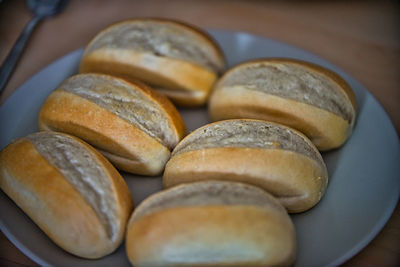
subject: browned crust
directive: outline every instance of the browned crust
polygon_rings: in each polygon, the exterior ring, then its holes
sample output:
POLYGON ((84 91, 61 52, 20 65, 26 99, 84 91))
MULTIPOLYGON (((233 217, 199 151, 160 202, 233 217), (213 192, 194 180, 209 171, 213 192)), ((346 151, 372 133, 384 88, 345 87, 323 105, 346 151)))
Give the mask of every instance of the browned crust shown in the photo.
POLYGON ((132 54, 124 56, 125 60, 129 59, 130 63, 120 61, 120 60, 105 54, 104 51, 97 51, 89 54, 82 59, 80 66, 80 73, 99 73, 112 75, 135 83, 140 80, 149 84, 161 92, 177 105, 184 106, 200 106, 205 104, 213 85, 218 78, 215 74, 203 68, 189 62, 184 62, 176 59, 154 58, 157 62, 156 64, 159 71, 155 71, 147 69, 148 66, 143 66, 135 64, 135 62, 141 62, 143 54, 132 54), (202 97, 197 97, 198 93, 202 97))
POLYGON ((175 90, 171 90, 160 88, 155 89, 162 94, 168 97, 172 102, 180 107, 199 107, 203 106, 206 102, 208 98, 209 94, 209 92, 201 91, 189 91, 175 90))
POLYGON ((145 217, 128 227, 126 241, 126 248, 128 257, 131 263, 136 266, 290 266, 294 261, 296 253, 295 235, 294 230, 286 218, 280 214, 250 206, 200 206, 196 207, 184 207, 165 210, 145 217), (221 256, 218 260, 212 258, 214 252, 219 252, 221 256), (233 245, 237 246, 237 252, 234 247, 230 253, 225 248, 233 245))
POLYGON ((76 95, 60 90, 55 90, 47 99, 43 105, 39 114, 39 128, 45 130, 49 130, 65 132, 83 139, 92 145, 112 154, 138 163, 135 165, 130 165, 126 166, 125 161, 118 161, 118 157, 109 159, 120 169, 135 173, 147 175, 156 175, 162 172, 164 165, 168 159, 170 154, 169 150, 159 142, 131 124, 90 101, 76 95))
MULTIPOLYGON (((256 205, 250 204, 202 204, 203 199, 207 203, 206 199, 199 198, 196 203, 181 205, 176 202, 174 206, 156 209, 151 212, 143 211, 144 215, 136 217, 132 216, 127 227, 126 244, 127 255, 131 263, 136 266, 289 266, 293 263, 296 256, 296 244, 294 228, 289 216, 273 197, 263 199, 273 202, 256 205)), ((175 187, 155 194, 144 201, 138 209, 145 206, 150 207, 147 203, 167 201, 168 195, 179 187, 175 187)), ((195 187, 200 188, 206 183, 202 182, 196 184, 180 185, 179 190, 193 191, 195 187)), ((239 199, 245 197, 236 191, 235 196, 239 199)), ((236 183, 223 182, 228 186, 235 185, 236 183)), ((254 193, 267 194, 257 189, 254 193)), ((218 184, 222 182, 212 181, 218 184)))
POLYGON ((218 120, 240 118, 249 118, 267 120, 287 125, 304 133, 316 145, 319 150, 324 151, 330 150, 342 146, 351 134, 356 116, 356 99, 354 93, 351 88, 344 79, 334 72, 315 64, 295 59, 285 58, 261 58, 240 63, 226 72, 216 84, 209 100, 208 110, 212 120, 218 120), (264 93, 252 90, 252 91, 247 90, 242 86, 232 86, 224 88, 219 86, 235 70, 257 63, 273 64, 284 63, 296 64, 309 69, 310 71, 318 73, 328 78, 338 85, 348 98, 350 104, 354 112, 354 116, 349 122, 338 115, 320 108, 298 101, 264 93))
POLYGON ((84 73, 91 72, 96 72, 109 74, 130 80, 139 79, 155 87, 159 87, 176 104, 182 106, 200 106, 205 104, 211 89, 219 74, 222 74, 225 68, 225 57, 222 50, 214 39, 208 33, 193 25, 175 20, 158 18, 139 18, 122 21, 112 24, 100 32, 90 41, 85 50, 80 65, 80 72, 84 73), (87 52, 98 37, 121 25, 145 21, 151 21, 172 24, 181 28, 186 31, 190 31, 200 38, 205 46, 209 46, 213 51, 217 59, 219 68, 218 72, 212 71, 203 66, 187 61, 164 57, 153 56, 150 60, 150 55, 143 53, 135 53, 133 49, 128 56, 127 49, 124 55, 119 57, 112 53, 112 49, 87 52), (201 92, 202 96, 200 97, 191 92, 201 92), (185 96, 180 96, 185 92, 185 96))
POLYGON ((213 148, 201 149, 182 153, 172 157, 167 164, 165 170, 163 177, 163 181, 164 187, 168 188, 180 184, 211 180, 217 180, 241 182, 257 186, 274 195, 289 212, 294 213, 302 212, 311 208, 318 203, 324 194, 328 183, 328 176, 326 167, 308 157, 302 155, 294 152, 278 149, 244 148, 220 147, 222 148, 213 148))
POLYGON ((352 126, 345 120, 341 117, 333 113, 320 108, 297 101, 256 91, 250 91, 242 87, 227 87, 214 91, 210 99, 208 109, 211 119, 215 121, 229 119, 249 118, 263 120, 283 124, 300 131, 308 137, 320 151, 325 151, 339 147, 345 142, 352 132, 352 126))
MULTIPOLYGON (((185 152, 178 152, 184 147, 195 137, 202 134, 205 128, 222 123, 218 121, 206 125, 197 129, 185 137, 175 148, 166 166, 163 177, 163 185, 167 188, 185 183, 209 180, 221 180, 241 182, 251 184, 259 187, 274 195, 289 212, 294 213, 302 212, 311 208, 318 203, 324 194, 328 183, 328 173, 322 157, 312 142, 302 133, 286 126, 277 123, 262 121, 267 124, 274 125, 289 130, 303 139, 317 156, 317 160, 296 152, 281 149, 240 147, 229 147, 201 148, 185 152)), ((261 121, 253 119, 232 119, 224 122, 247 121, 261 121)))
POLYGON ((352 89, 346 81, 339 75, 337 73, 319 65, 309 62, 297 59, 291 58, 283 58, 275 57, 277 58, 271 57, 273 58, 259 58, 239 63, 234 66, 225 72, 221 80, 225 77, 231 72, 239 68, 241 68, 254 63, 290 63, 299 65, 307 68, 318 73, 328 77, 338 84, 345 93, 349 99, 353 107, 356 116, 357 108, 357 104, 355 95, 352 89))
MULTIPOLYGON (((186 134, 186 127, 184 122, 180 114, 177 109, 167 97, 152 88, 144 83, 138 80, 134 79, 125 79, 105 74, 96 74, 100 76, 108 77, 109 79, 120 80, 124 81, 124 83, 130 84, 134 90, 138 90, 142 92, 150 99, 157 103, 170 121, 174 131, 176 135, 176 139, 175 142, 178 143, 186 134)), ((72 77, 76 78, 83 77, 87 74, 77 74, 72 77)))
POLYGON ((125 232, 125 226, 133 206, 132 198, 128 188, 123 179, 107 160, 92 148, 78 139, 74 138, 93 154, 111 181, 116 198, 119 217, 117 223, 119 227, 118 238, 113 242, 108 238, 106 232, 94 211, 78 192, 63 176, 60 171, 46 161, 29 141, 25 139, 19 139, 7 146, 0 154, 0 185, 2 189, 38 226, 58 245, 67 251, 78 256, 88 258, 99 258, 112 252, 119 246, 123 239, 125 232))
POLYGON ((145 18, 135 18, 126 20, 122 20, 114 23, 108 26, 94 36, 89 42, 87 46, 88 47, 95 41, 96 37, 110 30, 115 27, 117 27, 122 24, 133 23, 139 21, 153 21, 157 22, 170 23, 181 27, 187 30, 194 32, 206 42, 210 44, 210 45, 219 57, 219 61, 223 63, 223 68, 219 70, 219 74, 222 74, 223 70, 224 70, 225 66, 226 59, 223 51, 220 47, 216 40, 208 33, 202 29, 192 24, 178 20, 174 19, 161 18, 151 17, 145 18))
MULTIPOLYGON (((223 121, 226 122, 231 122, 233 123, 237 121, 238 122, 259 122, 263 123, 267 125, 270 125, 284 129, 286 129, 294 134, 298 136, 306 143, 307 143, 311 150, 313 150, 316 154, 321 162, 323 163, 323 159, 318 150, 310 139, 304 135, 304 134, 297 130, 282 124, 258 119, 238 118, 240 119, 227 119, 223 121)), ((194 136, 202 133, 205 129, 221 123, 221 121, 216 121, 202 126, 193 131, 183 138, 174 149, 173 154, 176 154, 181 148, 183 146, 187 144, 188 140, 194 136)))

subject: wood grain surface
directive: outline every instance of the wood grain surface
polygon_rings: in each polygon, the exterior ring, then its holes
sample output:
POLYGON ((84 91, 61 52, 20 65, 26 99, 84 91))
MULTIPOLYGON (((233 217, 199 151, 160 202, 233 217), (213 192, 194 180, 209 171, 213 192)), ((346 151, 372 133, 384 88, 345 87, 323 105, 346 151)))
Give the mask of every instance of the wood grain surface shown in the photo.
MULTIPOLYGON (((111 23, 133 17, 163 17, 180 19, 204 28, 243 31, 278 40, 299 47, 328 60, 358 80, 370 91, 386 110, 398 133, 400 133, 400 16, 399 1, 352 1, 338 0, 288 1, 256 0, 252 1, 206 0, 135 1, 123 0, 110 1, 106 0, 71 0, 64 12, 41 23, 32 36, 21 59, 0 100, 2 104, 12 92, 45 66, 71 51, 85 46, 90 39, 100 30, 111 23)), ((368 246, 347 262, 344 266, 400 266, 400 208, 398 204, 396 209, 386 226, 368 246)), ((23 0, 0 0, 0 63, 4 59, 26 24, 32 16, 23 0)), ((0 266, 36 266, 36 264, 24 255, 1 233, 0 238, 0 266)))

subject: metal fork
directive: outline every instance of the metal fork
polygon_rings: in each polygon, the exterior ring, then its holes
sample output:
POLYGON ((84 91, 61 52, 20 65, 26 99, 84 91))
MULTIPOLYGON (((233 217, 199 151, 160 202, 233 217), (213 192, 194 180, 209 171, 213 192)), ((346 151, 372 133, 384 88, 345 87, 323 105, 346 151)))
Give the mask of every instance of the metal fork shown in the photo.
POLYGON ((31 11, 34 15, 33 17, 25 27, 23 31, 20 35, 10 52, 6 58, 0 69, 0 95, 2 94, 7 83, 24 49, 31 34, 36 26, 40 21, 49 17, 57 14, 62 11, 67 4, 68 0, 27 0, 27 5, 31 11))

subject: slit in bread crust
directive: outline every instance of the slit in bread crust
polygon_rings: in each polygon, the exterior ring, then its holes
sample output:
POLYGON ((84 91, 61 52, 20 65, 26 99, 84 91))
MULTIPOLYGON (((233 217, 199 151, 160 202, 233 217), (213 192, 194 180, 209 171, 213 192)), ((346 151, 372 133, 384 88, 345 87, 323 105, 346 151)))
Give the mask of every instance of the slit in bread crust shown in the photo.
POLYGON ((260 62, 235 69, 226 76, 217 87, 243 86, 249 90, 254 90, 290 99, 315 106, 333 113, 343 118, 351 123, 354 119, 354 111, 350 100, 344 91, 331 79, 317 72, 310 71, 309 69, 298 64, 284 63, 264 63, 260 62))
POLYGON ((144 93, 139 90, 134 90, 131 84, 125 83, 123 80, 111 78, 105 75, 93 74, 83 74, 72 77, 61 84, 60 89, 84 98, 94 103, 134 125, 170 149, 174 148, 176 140, 174 131, 170 121, 166 116, 157 103, 148 98, 144 93))
POLYGON ((110 48, 124 48, 151 53, 161 57, 170 57, 191 62, 204 67, 215 73, 220 72, 223 67, 219 61, 215 58, 218 58, 211 47, 204 45, 204 41, 199 40, 198 34, 186 29, 178 24, 171 22, 155 21, 145 20, 143 21, 129 21, 115 25, 99 35, 89 45, 85 54, 88 54, 94 51, 105 47, 110 48))
POLYGON ((52 132, 39 132, 26 137, 35 147, 44 158, 59 170, 62 174, 76 189, 94 210, 99 218, 106 231, 108 237, 113 241, 118 237, 118 224, 114 223, 118 221, 118 210, 116 205, 117 201, 112 190, 113 186, 103 169, 94 156, 88 150, 75 140, 65 135, 52 132))
POLYGON ((172 156, 191 151, 210 148, 225 147, 261 148, 268 149, 281 149, 288 150, 302 154, 315 160, 323 165, 322 159, 319 153, 311 144, 306 142, 304 138, 289 128, 276 124, 255 120, 231 120, 221 121, 204 126, 198 129, 190 135, 189 135, 174 149, 172 156))
POLYGON ((141 203, 135 211, 129 223, 129 224, 143 216, 162 210, 170 208, 186 206, 217 205, 254 205, 266 208, 269 207, 282 212, 286 212, 279 202, 269 194, 257 187, 237 182, 213 181, 207 181, 188 184, 178 185, 160 194, 155 195, 141 203))

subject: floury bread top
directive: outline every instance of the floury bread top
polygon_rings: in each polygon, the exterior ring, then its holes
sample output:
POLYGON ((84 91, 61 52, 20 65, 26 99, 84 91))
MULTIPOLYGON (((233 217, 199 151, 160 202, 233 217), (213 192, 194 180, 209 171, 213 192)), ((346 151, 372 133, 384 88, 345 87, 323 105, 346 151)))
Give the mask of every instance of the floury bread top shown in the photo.
POLYGON ((343 78, 334 72, 315 64, 294 59, 280 58, 266 58, 244 62, 233 67, 224 74, 215 86, 209 101, 209 114, 213 121, 226 119, 245 118, 260 119, 275 122, 289 126, 303 133, 322 151, 333 149, 341 146, 351 134, 356 118, 356 101, 353 91, 343 78))
POLYGON ((168 19, 143 18, 123 21, 112 25, 101 31, 93 38, 86 48, 80 64, 80 73, 94 72, 112 75, 130 80, 140 80, 148 84, 171 99, 174 103, 183 106, 201 106, 205 105, 212 87, 225 68, 225 59, 222 51, 216 41, 206 32, 192 25, 168 19))
POLYGON ((170 152, 181 139, 186 132, 184 123, 179 113, 175 107, 167 98, 140 82, 131 82, 108 75, 91 73, 75 75, 67 79, 55 90, 50 94, 42 106, 39 115, 39 128, 43 130, 50 130, 64 132, 81 138, 101 151, 118 168, 133 173, 147 175, 156 175, 162 172, 166 162, 169 158, 170 152))

